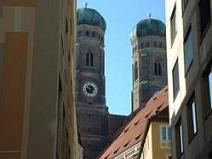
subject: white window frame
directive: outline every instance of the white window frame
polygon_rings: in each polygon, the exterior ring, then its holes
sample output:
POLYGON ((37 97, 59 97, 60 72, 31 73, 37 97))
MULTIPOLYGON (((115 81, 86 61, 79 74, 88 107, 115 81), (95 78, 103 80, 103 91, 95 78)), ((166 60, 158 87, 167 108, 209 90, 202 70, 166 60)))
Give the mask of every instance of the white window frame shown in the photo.
POLYGON ((171 140, 169 136, 171 135, 168 133, 172 133, 170 131, 170 127, 167 125, 161 125, 160 128, 160 140, 164 142, 165 140, 165 142, 169 141, 168 142, 171 140), (166 138, 164 141, 163 137, 163 128, 167 129, 166 130, 166 135, 165 133, 166 138))

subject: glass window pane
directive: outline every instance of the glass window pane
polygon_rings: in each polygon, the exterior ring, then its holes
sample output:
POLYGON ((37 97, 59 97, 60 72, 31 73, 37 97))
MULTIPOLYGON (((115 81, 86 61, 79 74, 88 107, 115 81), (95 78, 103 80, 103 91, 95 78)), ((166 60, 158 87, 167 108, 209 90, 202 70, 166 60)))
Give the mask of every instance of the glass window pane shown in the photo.
POLYGON ((168 140, 171 140, 171 129, 172 128, 168 127, 168 140))
POLYGON ((184 50, 184 54, 185 68, 186 72, 189 67, 193 59, 193 46, 192 42, 193 44, 192 39, 192 35, 190 30, 187 37, 186 41, 185 39, 184 50))
POLYGON ((181 123, 180 128, 180 133, 179 131, 180 135, 180 151, 182 154, 184 150, 183 141, 183 128, 181 123))
POLYGON ((192 107, 192 117, 193 131, 194 135, 197 131, 197 122, 196 109, 196 105, 194 101, 193 100, 192 107))
POLYGON ((212 69, 211 67, 211 71, 208 76, 209 92, 209 94, 210 106, 212 109, 212 69))
POLYGON ((134 77, 136 81, 138 78, 138 64, 136 60, 134 67, 134 77))
POLYGON ((86 53, 86 66, 89 66, 89 53, 86 53))
POLYGON ((166 132, 166 127, 162 127, 162 140, 165 141, 166 139, 166 135, 167 137, 166 132))
POLYGON ((179 72, 178 63, 178 59, 175 64, 172 72, 173 80, 173 93, 174 99, 175 99, 178 93, 179 89, 179 72))
POLYGON ((177 9, 174 8, 171 18, 171 36, 172 44, 174 40, 177 32, 176 28, 177 30, 176 23, 176 15, 175 10, 177 9))
POLYGON ((187 6, 188 0, 182 0, 183 12, 185 10, 186 6, 187 6))

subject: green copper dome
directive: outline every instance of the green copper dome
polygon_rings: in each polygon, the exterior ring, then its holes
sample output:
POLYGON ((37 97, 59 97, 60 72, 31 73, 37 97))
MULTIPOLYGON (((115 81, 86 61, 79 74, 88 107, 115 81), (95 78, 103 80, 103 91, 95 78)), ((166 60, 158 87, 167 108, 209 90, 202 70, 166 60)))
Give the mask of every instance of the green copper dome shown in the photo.
POLYGON ((164 23, 159 20, 154 19, 150 18, 148 19, 146 19, 141 21, 134 27, 132 31, 131 38, 135 37, 139 37, 151 35, 164 36, 165 36, 166 32, 166 28, 164 23))
POLYGON ((96 10, 89 8, 88 8, 84 7, 86 8, 81 8, 77 10, 77 25, 86 24, 100 27, 102 29, 105 31, 106 27, 106 23, 104 19, 96 10))

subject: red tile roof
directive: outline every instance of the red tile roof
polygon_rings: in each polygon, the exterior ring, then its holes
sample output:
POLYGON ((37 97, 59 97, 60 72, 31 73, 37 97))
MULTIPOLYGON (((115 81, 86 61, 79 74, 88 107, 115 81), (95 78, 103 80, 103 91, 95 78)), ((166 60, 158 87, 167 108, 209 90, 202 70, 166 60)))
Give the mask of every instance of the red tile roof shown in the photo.
POLYGON ((100 156, 99 159, 110 159, 120 154, 132 146, 136 144, 142 140, 144 136, 144 133, 147 122, 148 121, 146 120, 155 115, 163 110, 168 107, 168 88, 166 87, 159 92, 158 92, 147 102, 143 108, 140 108, 135 112, 131 115, 129 119, 123 127, 118 130, 117 135, 116 133, 112 142, 103 152, 100 156))

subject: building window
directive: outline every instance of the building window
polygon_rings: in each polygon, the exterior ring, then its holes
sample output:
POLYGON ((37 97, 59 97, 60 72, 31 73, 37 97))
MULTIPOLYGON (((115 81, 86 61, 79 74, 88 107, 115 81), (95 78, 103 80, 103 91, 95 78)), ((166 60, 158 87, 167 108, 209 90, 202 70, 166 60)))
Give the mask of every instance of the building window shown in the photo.
POLYGON ((177 33, 177 29, 176 14, 176 7, 175 7, 172 13, 170 23, 171 21, 171 40, 172 44, 173 44, 175 37, 177 33))
POLYGON ((82 31, 78 31, 78 37, 81 37, 82 35, 82 31))
POLYGON ((161 65, 159 61, 155 62, 154 70, 155 74, 155 75, 162 76, 162 74, 161 65))
POLYGON ((178 93, 180 88, 179 77, 179 71, 178 62, 178 58, 177 60, 172 71, 173 85, 173 98, 175 99, 178 93))
POLYGON ((104 39, 101 35, 100 40, 101 38, 101 42, 104 42, 104 39))
POLYGON ((146 42, 146 46, 147 48, 151 45, 150 44, 149 42, 146 42))
POLYGON ((86 52, 86 66, 90 66, 93 67, 94 66, 93 61, 93 54, 88 52, 87 54, 86 52))
POLYGON ((141 48, 144 48, 144 43, 141 43, 141 48))
POLYGON ((157 44, 154 40, 153 45, 155 47, 157 47, 157 44))
POLYGON ((172 159, 171 155, 168 155, 167 159, 172 159))
POLYGON ((90 32, 88 31, 86 31, 86 36, 90 36, 90 32))
POLYGON ((67 29, 69 28, 68 24, 68 20, 66 20, 65 26, 65 30, 67 34, 69 30, 67 29))
POLYGON ((211 15, 210 10, 211 12, 210 5, 210 0, 200 0, 199 4, 200 16, 200 23, 201 37, 203 37, 207 31, 209 27, 211 20, 211 15))
POLYGON ((137 60, 134 65, 134 76, 135 82, 138 78, 138 65, 137 60))
POLYGON ((160 134, 161 138, 161 141, 170 141, 171 139, 171 134, 169 126, 161 126, 160 128, 160 132, 161 136, 160 134))
POLYGON ((93 31, 92 33, 92 37, 96 37, 96 32, 93 31))
POLYGON ((211 66, 210 72, 208 74, 208 87, 209 101, 210 107, 212 110, 212 68, 211 66))
POLYGON ((184 12, 185 9, 187 5, 189 0, 182 0, 182 11, 184 12))
POLYGON ((184 141, 183 134, 183 127, 181 122, 181 118, 177 123, 175 129, 176 141, 175 139, 176 143, 176 154, 178 159, 182 154, 184 151, 184 143, 183 139, 184 141))
POLYGON ((206 90, 207 88, 208 99, 208 103, 210 107, 211 110, 212 108, 212 67, 211 65, 207 71, 206 75, 207 79, 207 83, 206 88, 207 86, 206 90))
POLYGON ((197 124, 197 115, 196 106, 195 97, 193 94, 189 101, 187 105, 187 117, 188 127, 189 141, 191 141, 191 140, 195 134, 196 134, 198 129, 197 124))
POLYGON ((162 48, 162 43, 159 43, 159 48, 162 48))
POLYGON ((194 37, 192 37, 191 26, 185 38, 184 43, 184 59, 185 67, 185 71, 186 73, 189 68, 192 62, 193 58, 193 42, 192 38, 194 37))
POLYGON ((207 117, 212 110, 212 60, 211 60, 207 67, 206 68, 206 69, 203 75, 202 86, 202 94, 206 94, 203 97, 203 101, 205 101, 203 105, 203 110, 205 114, 205 117, 207 117))

